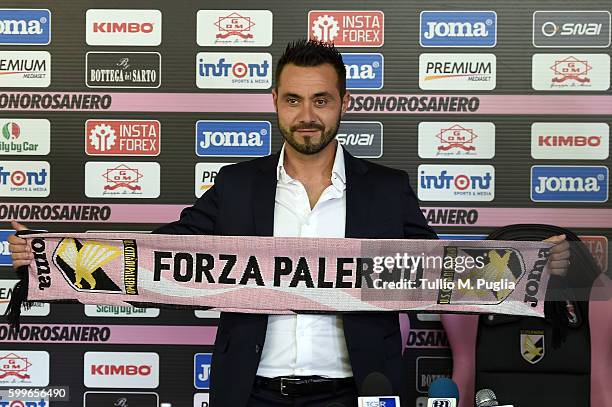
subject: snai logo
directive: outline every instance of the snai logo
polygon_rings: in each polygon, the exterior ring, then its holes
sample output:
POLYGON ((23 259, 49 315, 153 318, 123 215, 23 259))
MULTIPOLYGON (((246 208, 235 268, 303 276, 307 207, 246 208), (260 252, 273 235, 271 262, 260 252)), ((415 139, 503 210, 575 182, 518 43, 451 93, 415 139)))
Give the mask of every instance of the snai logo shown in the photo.
POLYGON ((607 11, 581 10, 562 11, 555 11, 547 10, 533 12, 533 45, 536 47, 566 47, 605 48, 610 46, 611 34, 611 13, 607 11))
POLYGON ((354 156, 361 158, 380 158, 383 154, 383 125, 381 122, 359 121, 341 121, 340 125, 336 134, 336 138, 340 144, 354 156))

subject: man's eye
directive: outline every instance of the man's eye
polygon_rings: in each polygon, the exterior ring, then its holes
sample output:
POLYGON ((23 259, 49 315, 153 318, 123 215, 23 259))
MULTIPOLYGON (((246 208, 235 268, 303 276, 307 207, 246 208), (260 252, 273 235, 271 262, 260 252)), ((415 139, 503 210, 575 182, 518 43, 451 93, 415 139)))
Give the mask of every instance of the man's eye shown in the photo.
POLYGON ((294 105, 298 103, 298 99, 296 98, 287 98, 287 103, 294 105))
POLYGON ((317 106, 325 106, 327 104, 327 100, 325 99, 318 99, 314 101, 317 106))

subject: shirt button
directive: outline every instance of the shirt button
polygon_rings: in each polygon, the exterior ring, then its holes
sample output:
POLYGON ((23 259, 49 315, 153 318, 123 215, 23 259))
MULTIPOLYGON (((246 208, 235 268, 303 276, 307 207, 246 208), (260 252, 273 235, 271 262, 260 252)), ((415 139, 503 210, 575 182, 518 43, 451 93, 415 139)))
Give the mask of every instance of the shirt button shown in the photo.
POLYGON ((258 344, 256 344, 255 347, 255 353, 258 354, 259 354, 261 350, 261 346, 258 344))

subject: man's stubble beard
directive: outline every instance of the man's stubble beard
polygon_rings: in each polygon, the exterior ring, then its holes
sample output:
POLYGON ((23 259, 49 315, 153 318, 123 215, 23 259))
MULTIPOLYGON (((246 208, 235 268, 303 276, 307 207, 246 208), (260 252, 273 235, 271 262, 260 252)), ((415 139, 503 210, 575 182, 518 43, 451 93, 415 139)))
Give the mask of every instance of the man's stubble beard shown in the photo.
POLYGON ((341 114, 339 114, 335 126, 332 128, 327 129, 318 124, 308 123, 304 123, 288 128, 283 127, 277 117, 278 126, 286 142, 294 149, 301 154, 310 155, 316 154, 323 150, 330 142, 334 140, 339 128, 341 118, 341 114), (319 142, 315 144, 312 144, 309 137, 304 138, 306 142, 303 144, 299 143, 294 136, 294 132, 300 129, 304 129, 305 128, 315 128, 321 131, 321 137, 319 142))

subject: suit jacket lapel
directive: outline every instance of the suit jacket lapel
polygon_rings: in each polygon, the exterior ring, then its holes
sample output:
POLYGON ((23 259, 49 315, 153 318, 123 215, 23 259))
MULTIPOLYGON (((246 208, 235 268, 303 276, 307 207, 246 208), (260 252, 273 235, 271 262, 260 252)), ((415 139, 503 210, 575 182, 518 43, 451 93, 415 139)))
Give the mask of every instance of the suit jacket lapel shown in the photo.
MULTIPOLYGON (((369 184, 367 174, 368 168, 364 162, 352 156, 346 150, 344 152, 346 177, 346 214, 345 237, 350 238, 365 238, 370 237, 369 219, 370 219, 369 213, 370 199, 372 189, 369 184)), ((364 335, 372 335, 375 330, 364 333, 362 328, 368 324, 367 318, 363 314, 355 313, 346 313, 341 315, 342 319, 346 342, 353 368, 354 373, 358 375, 358 365, 361 361, 358 354, 354 349, 358 349, 363 342, 364 335)))
POLYGON ((369 206, 370 190, 366 176, 367 166, 361 161, 355 158, 345 150, 344 151, 346 178, 346 214, 345 237, 349 238, 362 237, 367 237, 368 233, 369 206))
POLYGON ((260 173, 256 178, 254 187, 253 204, 253 219, 255 227, 255 236, 273 236, 275 199, 277 179, 276 169, 280 152, 268 157, 262 161, 259 167, 260 173))

